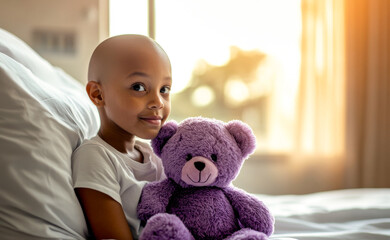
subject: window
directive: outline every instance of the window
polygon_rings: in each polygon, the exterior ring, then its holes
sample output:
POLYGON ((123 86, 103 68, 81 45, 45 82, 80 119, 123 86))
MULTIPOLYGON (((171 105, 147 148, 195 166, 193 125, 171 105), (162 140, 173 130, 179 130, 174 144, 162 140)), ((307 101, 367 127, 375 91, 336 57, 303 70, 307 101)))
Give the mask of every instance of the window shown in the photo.
MULTIPOLYGON (((272 153, 284 153, 292 150, 294 138, 294 120, 300 65, 301 9, 300 0, 189 0, 156 0, 154 7, 154 20, 155 38, 163 47, 171 59, 173 71, 172 119, 179 121, 187 117, 200 115, 227 121, 234 119, 241 119, 252 127, 257 137, 258 151, 272 153)), ((110 35, 129 33, 148 34, 148 8, 147 1, 110 1, 110 35)))

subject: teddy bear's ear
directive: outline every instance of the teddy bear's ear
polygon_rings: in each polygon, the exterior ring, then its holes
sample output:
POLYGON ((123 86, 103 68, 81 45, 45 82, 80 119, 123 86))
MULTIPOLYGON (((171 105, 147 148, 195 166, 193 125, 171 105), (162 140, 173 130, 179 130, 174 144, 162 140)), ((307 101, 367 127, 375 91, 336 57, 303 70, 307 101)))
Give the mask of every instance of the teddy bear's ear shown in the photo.
POLYGON ((248 157, 255 150, 256 146, 256 138, 251 129, 249 126, 241 121, 237 120, 234 120, 227 123, 226 127, 229 132, 234 138, 237 143, 237 144, 241 150, 244 159, 248 157))
POLYGON ((151 144, 154 151, 160 158, 161 156, 162 150, 165 145, 172 136, 176 133, 178 126, 177 122, 176 122, 172 120, 163 125, 160 130, 157 136, 153 139, 152 138, 151 144))

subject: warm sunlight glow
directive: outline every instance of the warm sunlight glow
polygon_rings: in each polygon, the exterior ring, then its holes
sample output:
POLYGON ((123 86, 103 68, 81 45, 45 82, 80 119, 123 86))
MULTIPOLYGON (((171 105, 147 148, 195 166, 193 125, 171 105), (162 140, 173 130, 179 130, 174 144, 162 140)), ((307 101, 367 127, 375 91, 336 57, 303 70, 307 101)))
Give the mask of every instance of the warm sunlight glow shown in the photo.
POLYGON ((195 106, 202 107, 209 105, 215 98, 215 95, 213 91, 210 87, 206 86, 200 86, 202 87, 198 87, 194 92, 191 97, 192 102, 195 106))
MULTIPOLYGON (((198 0, 188 1, 166 0, 164 1, 156 1, 157 17, 157 29, 156 38, 166 49, 172 60, 175 89, 179 91, 186 87, 192 72, 186 66, 194 67, 197 59, 204 59, 211 64, 223 64, 229 56, 230 46, 238 46, 243 50, 257 49, 277 57, 286 68, 286 74, 295 75, 299 62, 289 60, 299 58, 299 52, 297 47, 299 39, 298 34, 300 28, 299 15, 300 3, 296 0, 238 0, 198 0), (296 19, 296 22, 291 22, 291 19, 296 19), (171 12, 174 7, 175 11, 171 12)), ((295 84, 293 80, 291 84, 295 84)))
POLYGON ((229 104, 236 105, 243 102, 248 99, 249 94, 249 90, 246 84, 243 82, 237 79, 232 79, 227 82, 227 83, 224 90, 226 96, 228 96, 227 100, 229 104))
POLYGON ((109 0, 109 13, 110 19, 109 26, 110 36, 118 35, 123 34, 130 34, 128 33, 147 35, 148 31, 147 1, 139 1, 117 0, 109 0))
MULTIPOLYGON (((222 65, 228 60, 230 52, 230 46, 235 45, 245 50, 258 49, 279 59, 285 70, 285 75, 296 76, 299 62, 295 59, 299 58, 298 46, 300 27, 300 0, 213 0, 188 0, 184 1, 174 0, 155 1, 156 7, 156 40, 164 47, 171 59, 173 67, 173 93, 183 90, 191 78, 192 70, 199 59, 204 59, 209 63, 215 65, 222 65), (295 22, 290 20, 295 18, 295 22)), ((147 1, 128 1, 119 0, 110 2, 110 35, 129 33, 147 34, 147 1)), ((288 81, 294 85, 295 81, 288 81)))
MULTIPOLYGON (((187 116, 198 115, 208 116, 224 120, 241 119, 249 122, 254 129, 260 150, 285 151, 293 147, 294 122, 301 58, 301 4, 300 0, 171 0, 155 1, 155 38, 167 53, 171 61, 173 79, 172 98, 175 108, 171 115, 173 119, 179 120, 187 116)), ((129 33, 148 34, 147 1, 118 1, 110 1, 110 35, 129 33)))

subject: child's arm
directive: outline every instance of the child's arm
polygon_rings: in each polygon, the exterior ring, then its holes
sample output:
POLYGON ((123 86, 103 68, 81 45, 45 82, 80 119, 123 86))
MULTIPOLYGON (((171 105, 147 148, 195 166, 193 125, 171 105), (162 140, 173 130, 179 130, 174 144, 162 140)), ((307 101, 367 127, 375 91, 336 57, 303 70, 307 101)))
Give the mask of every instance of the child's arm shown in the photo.
POLYGON ((123 211, 121 204, 116 201, 109 196, 101 192, 86 188, 76 188, 75 191, 78 198, 81 204, 90 229, 96 239, 115 239, 119 240, 124 239, 128 239, 132 240, 132 234, 123 211))
POLYGON ((239 220, 244 227, 248 227, 253 229, 264 233, 269 236, 272 234, 274 225, 274 219, 265 204, 254 197, 243 191, 239 189, 231 187, 227 187, 224 191, 232 206, 237 214, 239 220))

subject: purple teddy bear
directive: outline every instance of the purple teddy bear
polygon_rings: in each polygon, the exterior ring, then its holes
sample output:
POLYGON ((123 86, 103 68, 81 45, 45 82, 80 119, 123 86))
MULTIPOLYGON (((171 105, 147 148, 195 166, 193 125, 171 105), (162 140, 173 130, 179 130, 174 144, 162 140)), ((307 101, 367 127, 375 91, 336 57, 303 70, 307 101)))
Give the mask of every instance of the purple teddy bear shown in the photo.
POLYGON ((211 119, 198 117, 185 119, 180 125, 173 121, 166 123, 161 129, 157 137, 152 140, 152 148, 162 161, 167 179, 157 182, 149 183, 144 187, 138 207, 138 216, 146 225, 139 239, 152 240, 159 240, 178 239, 183 240, 206 239, 214 240, 223 239, 267 239, 273 233, 274 219, 265 205, 254 197, 239 189, 232 186, 231 183, 238 174, 244 160, 254 151, 256 144, 255 137, 248 125, 236 120, 226 123, 211 119))

